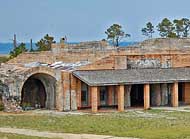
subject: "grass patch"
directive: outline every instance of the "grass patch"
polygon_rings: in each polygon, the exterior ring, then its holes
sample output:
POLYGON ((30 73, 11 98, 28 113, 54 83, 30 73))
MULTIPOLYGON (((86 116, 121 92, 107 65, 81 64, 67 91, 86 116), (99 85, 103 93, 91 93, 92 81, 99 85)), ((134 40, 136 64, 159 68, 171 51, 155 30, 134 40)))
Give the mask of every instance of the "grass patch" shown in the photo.
POLYGON ((118 136, 131 137, 135 137, 149 139, 190 139, 190 113, 184 112, 175 112, 169 113, 165 111, 157 110, 149 110, 151 111, 129 112, 124 113, 118 114, 120 113, 110 113, 102 115, 67 115, 63 116, 39 115, 0 115, 0 127, 13 127, 22 128, 35 129, 43 131, 61 132, 76 133, 84 133, 97 134, 118 136))
POLYGON ((7 56, 0 56, 0 63, 3 63, 8 61, 9 59, 9 57, 7 56))

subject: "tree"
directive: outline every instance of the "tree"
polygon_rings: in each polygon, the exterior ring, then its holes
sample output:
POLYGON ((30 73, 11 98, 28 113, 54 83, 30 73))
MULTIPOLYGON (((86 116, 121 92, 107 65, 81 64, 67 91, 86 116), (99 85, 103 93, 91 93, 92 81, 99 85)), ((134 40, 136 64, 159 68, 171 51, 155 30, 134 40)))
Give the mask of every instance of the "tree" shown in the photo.
POLYGON ((141 30, 143 35, 148 36, 150 38, 152 38, 152 34, 156 31, 154 31, 154 27, 151 22, 149 22, 145 25, 147 26, 141 30))
POLYGON ((175 30, 178 38, 184 37, 188 37, 189 33, 190 25, 190 20, 186 18, 181 18, 183 19, 176 19, 173 21, 175 26, 175 30))
POLYGON ((55 37, 50 36, 47 34, 43 37, 45 38, 43 38, 39 41, 36 43, 37 48, 38 46, 37 51, 47 51, 51 50, 51 47, 52 43, 55 43, 54 38, 55 37))
POLYGON ((184 23, 182 19, 178 20, 179 19, 175 19, 173 22, 175 27, 175 31, 178 38, 181 38, 182 34, 183 36, 184 27, 184 23))
POLYGON ((124 34, 126 33, 122 30, 122 26, 118 24, 113 24, 113 25, 109 27, 105 33, 107 34, 107 39, 110 40, 113 45, 118 47, 119 45, 119 43, 123 38, 130 37, 130 34, 124 34))
POLYGON ((10 53, 10 58, 12 58, 16 57, 20 54, 27 51, 25 43, 21 43, 20 45, 13 49, 10 53))
POLYGON ((190 28, 190 20, 186 18, 182 18, 181 20, 183 21, 183 28, 184 26, 183 35, 181 36, 185 37, 188 37, 190 28))
POLYGON ((161 37, 176 38, 177 36, 175 32, 175 28, 173 24, 169 19, 165 18, 164 18, 161 23, 159 23, 157 27, 159 32, 161 33, 159 33, 161 37))

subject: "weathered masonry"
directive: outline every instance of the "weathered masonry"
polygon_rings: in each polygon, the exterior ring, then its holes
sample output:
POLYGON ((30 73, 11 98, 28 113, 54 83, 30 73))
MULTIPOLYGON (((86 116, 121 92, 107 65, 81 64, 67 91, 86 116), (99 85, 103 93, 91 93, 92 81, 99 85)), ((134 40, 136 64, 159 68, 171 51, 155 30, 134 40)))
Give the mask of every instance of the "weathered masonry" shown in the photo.
POLYGON ((89 110, 93 112, 98 112, 99 110, 116 109, 121 112, 128 108, 141 107, 148 110, 151 107, 167 106, 176 107, 183 105, 190 104, 190 39, 151 39, 135 45, 123 48, 114 48, 103 41, 97 42, 86 42, 78 44, 54 44, 52 47, 52 51, 43 52, 25 53, 20 55, 16 58, 11 60, 6 63, 1 65, 0 70, 1 83, 0 88, 0 93, 8 98, 10 97, 18 98, 20 106, 27 107, 49 109, 56 109, 60 111, 85 110, 89 110))

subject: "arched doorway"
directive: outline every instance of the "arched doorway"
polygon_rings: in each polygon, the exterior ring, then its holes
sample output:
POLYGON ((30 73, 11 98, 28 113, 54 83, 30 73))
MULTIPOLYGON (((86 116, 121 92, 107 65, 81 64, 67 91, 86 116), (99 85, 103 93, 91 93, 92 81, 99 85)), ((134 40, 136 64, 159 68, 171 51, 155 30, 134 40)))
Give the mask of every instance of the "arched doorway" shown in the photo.
POLYGON ((22 88, 21 97, 21 106, 29 106, 33 108, 39 108, 54 109, 55 107, 55 97, 56 97, 55 93, 56 89, 55 90, 56 79, 50 75, 42 73, 38 73, 29 77, 24 83, 22 88))
POLYGON ((31 106, 32 107, 45 108, 46 97, 46 93, 45 88, 42 82, 38 79, 30 79, 26 81, 23 87, 22 92, 22 106, 27 105, 31 106))

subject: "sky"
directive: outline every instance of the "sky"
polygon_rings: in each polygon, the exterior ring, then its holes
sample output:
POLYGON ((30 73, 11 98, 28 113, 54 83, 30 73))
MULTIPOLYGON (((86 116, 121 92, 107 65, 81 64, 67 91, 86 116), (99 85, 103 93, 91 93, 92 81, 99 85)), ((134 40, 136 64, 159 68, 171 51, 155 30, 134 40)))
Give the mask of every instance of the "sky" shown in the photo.
POLYGON ((162 19, 166 17, 172 20, 176 18, 181 18, 183 17, 190 18, 190 0, 0 0, 0 42, 12 42, 13 34, 17 34, 17 40, 21 42, 29 42, 31 37, 34 41, 38 41, 47 33, 54 36, 56 41, 59 42, 60 38, 66 35, 69 42, 76 42, 96 40, 101 40, 106 38, 105 32, 108 27, 115 23, 122 25, 124 32, 131 34, 130 38, 126 39, 126 41, 141 41, 145 39, 142 35, 141 30, 149 20, 156 26, 162 19))

